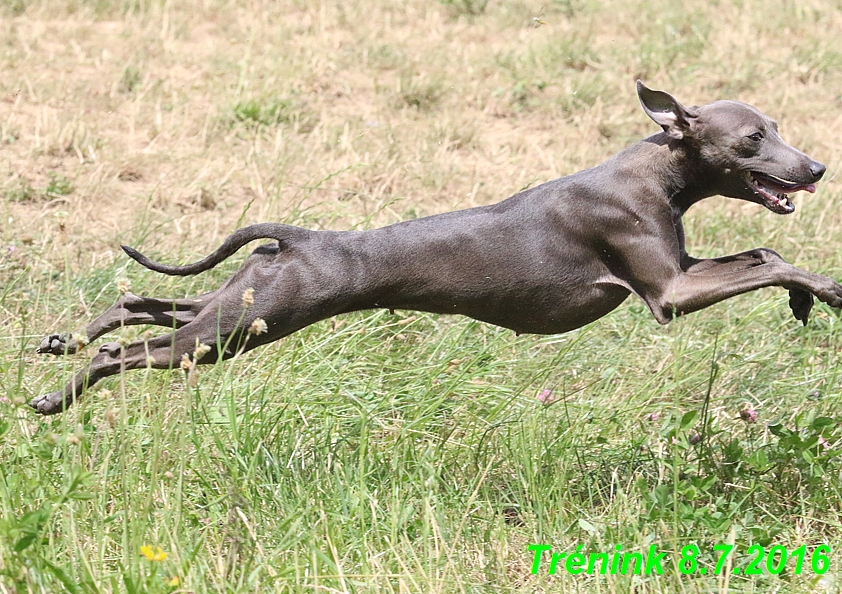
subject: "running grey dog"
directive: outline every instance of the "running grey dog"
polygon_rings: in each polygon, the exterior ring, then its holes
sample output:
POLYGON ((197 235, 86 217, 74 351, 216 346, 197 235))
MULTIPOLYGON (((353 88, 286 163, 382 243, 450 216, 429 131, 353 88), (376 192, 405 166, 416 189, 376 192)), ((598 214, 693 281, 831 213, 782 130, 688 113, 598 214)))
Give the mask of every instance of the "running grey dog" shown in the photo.
MULTIPOLYGON (((210 363, 279 339, 313 323, 341 313, 376 308, 407 309, 446 314, 459 314, 524 333, 550 334, 567 332, 607 315, 633 293, 642 298, 659 324, 766 285, 788 288, 793 316, 806 324, 815 297, 835 308, 842 307, 842 286, 832 279, 791 266, 771 249, 761 248, 713 259, 698 259, 686 254, 682 216, 694 203, 716 194, 757 203, 780 215, 796 210, 788 195, 800 190, 813 193, 826 168, 781 140, 775 122, 748 104, 721 100, 699 107, 684 107, 668 93, 650 90, 638 81, 637 92, 645 113, 664 130, 632 145, 602 165, 527 190, 497 204, 437 215, 361 232, 313 231, 277 223, 256 224, 234 232, 215 252, 197 263, 178 267, 156 263, 127 246, 124 252, 149 269, 170 275, 193 275, 214 267, 251 241, 266 238, 278 242, 259 247, 218 290, 192 299, 161 300, 127 294, 86 328, 86 340, 92 340, 123 325, 152 324, 176 329, 147 342, 104 344, 88 366, 62 390, 37 397, 29 404, 42 414, 60 413, 80 397, 85 388, 124 369, 151 368, 167 369, 203 354, 198 363, 210 363), (243 294, 253 288, 253 304, 244 311, 243 294)), ((83 341, 70 335, 56 334, 44 338, 37 352, 58 355, 77 352, 83 341)))

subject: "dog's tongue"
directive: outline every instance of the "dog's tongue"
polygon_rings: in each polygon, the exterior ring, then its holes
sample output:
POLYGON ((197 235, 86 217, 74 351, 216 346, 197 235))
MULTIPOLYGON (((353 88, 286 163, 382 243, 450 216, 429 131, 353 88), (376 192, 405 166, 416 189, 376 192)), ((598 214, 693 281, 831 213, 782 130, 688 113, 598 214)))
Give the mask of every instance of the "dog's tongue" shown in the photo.
POLYGON ((816 184, 792 185, 784 185, 777 183, 772 179, 767 177, 763 180, 763 184, 771 188, 780 193, 790 194, 799 191, 806 191, 810 193, 815 193, 816 189, 816 184))
POLYGON ((815 193, 816 189, 816 184, 808 184, 806 185, 800 185, 787 187, 785 188, 781 187, 780 191, 787 194, 792 193, 799 191, 806 191, 810 193, 815 193))

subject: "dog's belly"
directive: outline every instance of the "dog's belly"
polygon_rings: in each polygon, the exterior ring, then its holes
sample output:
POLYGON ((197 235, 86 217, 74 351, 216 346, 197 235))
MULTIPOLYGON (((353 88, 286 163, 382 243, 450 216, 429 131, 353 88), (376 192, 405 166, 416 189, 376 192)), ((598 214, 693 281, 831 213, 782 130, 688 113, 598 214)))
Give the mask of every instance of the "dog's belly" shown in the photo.
POLYGON ((423 311, 444 314, 458 314, 513 330, 519 333, 548 334, 564 333, 583 326, 602 317, 620 305, 630 293, 627 288, 618 285, 606 283, 595 283, 587 285, 580 285, 572 292, 569 287, 547 286, 522 287, 503 292, 496 291, 492 294, 462 290, 451 293, 429 294, 422 299, 406 299, 386 300, 374 306, 423 311))
POLYGON ((579 295, 572 300, 562 296, 550 304, 549 299, 525 300, 507 304, 502 308, 489 312, 485 310, 475 311, 467 311, 464 315, 513 330, 519 333, 546 334, 555 334, 567 332, 581 327, 602 317, 620 305, 629 296, 629 291, 624 288, 616 286, 612 288, 602 287, 594 287, 590 294, 590 299, 585 295, 579 295))

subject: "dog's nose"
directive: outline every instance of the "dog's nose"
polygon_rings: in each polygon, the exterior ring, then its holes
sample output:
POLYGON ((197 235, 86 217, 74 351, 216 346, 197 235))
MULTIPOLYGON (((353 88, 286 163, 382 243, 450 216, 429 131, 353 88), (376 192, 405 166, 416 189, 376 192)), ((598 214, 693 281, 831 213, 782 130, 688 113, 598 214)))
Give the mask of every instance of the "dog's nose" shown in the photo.
POLYGON ((822 164, 818 162, 813 161, 810 165, 810 171, 817 181, 822 177, 826 170, 826 167, 822 164))

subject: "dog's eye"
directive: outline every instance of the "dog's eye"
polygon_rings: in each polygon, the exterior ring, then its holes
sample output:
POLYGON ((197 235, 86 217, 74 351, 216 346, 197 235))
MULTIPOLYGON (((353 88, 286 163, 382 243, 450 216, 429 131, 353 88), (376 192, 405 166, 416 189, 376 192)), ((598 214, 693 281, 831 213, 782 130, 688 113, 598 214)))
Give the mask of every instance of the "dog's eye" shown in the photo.
POLYGON ((763 137, 762 133, 758 132, 756 132, 748 136, 748 138, 756 142, 762 141, 763 137))

